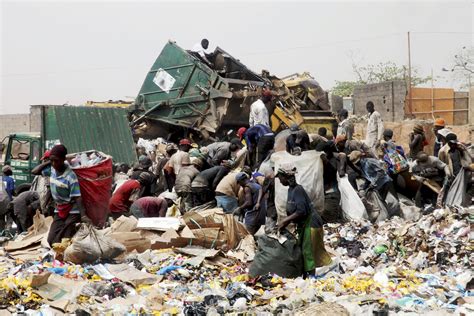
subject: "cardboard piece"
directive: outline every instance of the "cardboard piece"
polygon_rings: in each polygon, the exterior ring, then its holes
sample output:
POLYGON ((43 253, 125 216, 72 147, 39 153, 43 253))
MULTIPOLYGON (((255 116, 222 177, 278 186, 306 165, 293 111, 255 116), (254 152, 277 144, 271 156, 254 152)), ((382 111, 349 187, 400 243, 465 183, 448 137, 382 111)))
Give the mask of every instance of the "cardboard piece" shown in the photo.
POLYGON ((79 294, 86 283, 85 281, 77 281, 60 276, 55 274, 51 274, 48 279, 47 283, 41 286, 36 290, 34 292, 43 298, 51 301, 64 300, 68 300, 73 301, 79 294))
POLYGON ((170 229, 178 230, 181 224, 179 219, 178 218, 168 217, 150 217, 148 218, 139 218, 138 221, 137 228, 139 229, 143 229, 163 231, 170 229))
POLYGON ((30 281, 30 286, 34 288, 36 288, 43 285, 47 283, 50 275, 51 275, 51 272, 49 271, 45 271, 38 274, 33 274, 29 277, 30 281))
POLYGON ((135 250, 139 253, 143 252, 150 248, 151 244, 151 240, 142 236, 139 232, 115 232, 107 235, 125 246, 127 250, 127 252, 131 252, 135 250))
POLYGON ((192 232, 188 226, 185 226, 181 232, 180 231, 180 236, 184 238, 196 238, 194 234, 192 232))
POLYGON ((171 229, 167 229, 161 236, 162 239, 166 240, 170 240, 174 238, 180 237, 176 231, 177 230, 171 229))
POLYGON ((129 265, 125 264, 107 264, 106 266, 110 273, 114 275, 118 278, 124 282, 132 284, 135 287, 142 284, 153 284, 160 281, 163 277, 152 274, 145 272, 143 272, 129 265))
MULTIPOLYGON (((47 305, 48 305, 53 308, 57 309, 63 312, 63 313, 67 313, 68 312, 68 308, 70 305, 71 301, 68 299, 59 299, 61 300, 52 301, 48 301, 47 305)), ((57 315, 56 312, 55 315, 57 315)))
POLYGON ((175 252, 193 256, 200 256, 206 258, 211 258, 216 256, 220 251, 221 250, 211 249, 206 249, 201 247, 197 247, 190 246, 182 248, 177 248, 173 249, 175 252))
POLYGON ((137 227, 138 221, 134 216, 127 217, 122 215, 122 216, 117 219, 111 226, 110 231, 110 233, 121 232, 130 232, 134 230, 137 227))

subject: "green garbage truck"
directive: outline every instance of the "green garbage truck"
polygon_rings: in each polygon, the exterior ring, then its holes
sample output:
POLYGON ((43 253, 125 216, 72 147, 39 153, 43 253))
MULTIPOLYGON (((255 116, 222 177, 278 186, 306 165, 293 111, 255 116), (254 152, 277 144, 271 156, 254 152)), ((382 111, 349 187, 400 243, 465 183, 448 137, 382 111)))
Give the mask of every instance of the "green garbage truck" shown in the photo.
MULTIPOLYGON (((237 59, 218 46, 205 61, 197 54, 179 47, 175 42, 169 41, 164 47, 150 69, 134 102, 130 107, 130 124, 136 135, 146 138, 162 137, 166 139, 175 141, 185 136, 197 136, 192 139, 198 142, 203 140, 214 141, 229 134, 229 132, 248 125, 251 104, 260 97, 263 89, 269 89, 274 97, 272 104, 268 107, 271 128, 276 133, 294 124, 303 125, 313 131, 322 126, 330 127, 335 121, 326 102, 321 102, 321 96, 314 94, 315 86, 305 86, 312 78, 307 74, 282 80, 263 69, 260 75, 252 71, 237 59), (311 120, 303 115, 301 109, 311 109, 311 120), (310 100, 315 103, 307 104, 310 100)), ((320 86, 316 83, 319 92, 324 92, 320 86)))
POLYGON ((17 194, 29 189, 34 177, 31 173, 32 169, 39 164, 42 156, 45 151, 60 143, 65 145, 70 153, 92 150, 97 150, 112 156, 115 162, 133 164, 137 160, 134 142, 129 124, 127 108, 105 108, 81 106, 68 106, 36 105, 31 107, 30 117, 31 125, 35 125, 40 132, 18 133, 11 133, 1 141, 1 166, 10 165, 13 171, 17 194))

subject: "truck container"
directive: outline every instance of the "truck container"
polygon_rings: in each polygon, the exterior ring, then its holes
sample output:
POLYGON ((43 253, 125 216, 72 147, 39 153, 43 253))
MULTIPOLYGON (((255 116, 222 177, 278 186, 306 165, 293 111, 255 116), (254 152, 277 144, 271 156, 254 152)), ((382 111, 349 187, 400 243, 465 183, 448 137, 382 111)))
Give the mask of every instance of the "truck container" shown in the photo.
POLYGON ((40 159, 45 151, 57 144, 64 144, 70 153, 92 150, 97 150, 105 153, 113 157, 114 162, 133 164, 137 160, 134 141, 127 117, 128 110, 123 108, 100 108, 77 106, 59 106, 44 105, 35 107, 35 115, 31 115, 31 119, 40 121, 33 124, 39 125, 40 132, 34 133, 13 133, 2 139, 2 165, 7 164, 11 166, 18 191, 22 191, 28 188, 34 177, 31 173, 32 169, 40 163, 40 159))

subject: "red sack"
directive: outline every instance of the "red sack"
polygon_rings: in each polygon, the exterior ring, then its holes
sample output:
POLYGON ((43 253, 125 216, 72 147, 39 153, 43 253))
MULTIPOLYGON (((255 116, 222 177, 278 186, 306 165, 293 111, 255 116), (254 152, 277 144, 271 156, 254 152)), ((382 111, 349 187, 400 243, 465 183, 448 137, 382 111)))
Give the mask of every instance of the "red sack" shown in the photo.
POLYGON ((102 156, 106 156, 106 159, 91 167, 86 167, 72 168, 78 177, 82 200, 87 216, 89 217, 94 225, 98 227, 103 227, 106 221, 108 213, 108 205, 111 194, 111 190, 113 181, 112 170, 112 160, 110 156, 102 154, 102 156))

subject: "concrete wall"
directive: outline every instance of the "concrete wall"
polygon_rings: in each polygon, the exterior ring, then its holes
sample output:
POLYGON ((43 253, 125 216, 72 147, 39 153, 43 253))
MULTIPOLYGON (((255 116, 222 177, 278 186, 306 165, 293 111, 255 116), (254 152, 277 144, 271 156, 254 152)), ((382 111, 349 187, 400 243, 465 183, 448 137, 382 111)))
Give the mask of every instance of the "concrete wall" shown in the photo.
POLYGON ((405 100, 407 93, 406 85, 404 81, 400 80, 401 81, 391 81, 375 84, 360 85, 355 87, 353 95, 354 115, 367 115, 366 104, 370 100, 374 103, 376 111, 380 113, 384 121, 390 121, 394 122, 403 120, 405 117, 404 109, 405 105, 405 100))
POLYGON ((30 114, 8 114, 4 115, 0 115, 0 141, 6 136, 11 133, 16 132, 30 132, 30 114))

